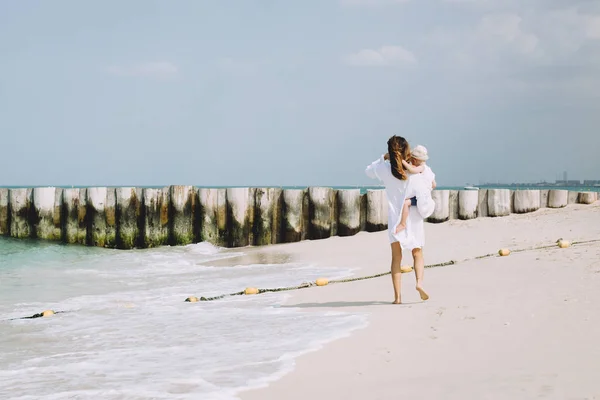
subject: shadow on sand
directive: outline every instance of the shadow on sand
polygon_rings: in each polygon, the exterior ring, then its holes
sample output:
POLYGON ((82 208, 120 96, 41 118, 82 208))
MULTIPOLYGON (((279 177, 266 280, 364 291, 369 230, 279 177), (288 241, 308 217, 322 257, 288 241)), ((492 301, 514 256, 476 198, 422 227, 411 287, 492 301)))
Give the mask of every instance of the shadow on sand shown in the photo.
POLYGON ((410 305, 421 304, 424 302, 405 302, 399 305, 393 304, 391 302, 375 301, 353 302, 348 302, 341 301, 337 302, 311 303, 304 303, 285 305, 280 306, 279 308, 335 308, 354 307, 377 306, 381 305, 398 306, 405 306, 410 305))

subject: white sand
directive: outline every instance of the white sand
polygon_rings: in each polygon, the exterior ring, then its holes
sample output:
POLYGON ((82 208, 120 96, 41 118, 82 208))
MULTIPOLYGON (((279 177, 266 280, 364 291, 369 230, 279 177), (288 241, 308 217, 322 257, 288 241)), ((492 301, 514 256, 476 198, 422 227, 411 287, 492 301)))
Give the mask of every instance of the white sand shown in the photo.
MULTIPOLYGON (((414 274, 403 274, 403 305, 392 305, 393 294, 390 276, 296 291, 286 306, 368 314, 369 326, 298 359, 294 371, 268 387, 243 393, 243 400, 294 399, 534 399, 600 399, 600 242, 563 249, 537 250, 425 270, 425 286, 432 298, 422 303, 414 289, 414 274)), ((425 251, 426 264, 462 259, 499 251, 500 247, 517 248, 553 243, 559 238, 574 240, 600 239, 600 203, 591 206, 573 205, 561 210, 544 209, 531 214, 426 225, 427 245, 425 251)), ((349 266, 358 268, 356 275, 365 275, 389 270, 390 252, 385 231, 373 234, 361 233, 353 237, 271 246, 266 251, 291 253, 293 257, 327 266, 349 266)), ((403 264, 411 264, 411 258, 406 256, 403 264)))

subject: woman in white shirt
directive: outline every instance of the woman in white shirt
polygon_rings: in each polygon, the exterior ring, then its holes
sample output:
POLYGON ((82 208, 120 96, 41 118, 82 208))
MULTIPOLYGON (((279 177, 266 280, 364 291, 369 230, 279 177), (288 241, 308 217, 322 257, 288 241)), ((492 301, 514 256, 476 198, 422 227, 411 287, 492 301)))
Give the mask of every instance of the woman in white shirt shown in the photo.
POLYGON ((416 281, 416 289, 423 301, 429 298, 423 287, 424 261, 422 249, 424 245, 424 218, 433 211, 431 202, 421 201, 420 194, 423 178, 422 174, 408 175, 402 164, 402 160, 410 160, 410 146, 404 138, 399 136, 393 136, 388 141, 388 152, 372 163, 366 168, 366 174, 371 178, 380 180, 384 184, 388 202, 388 236, 391 246, 392 256, 391 269, 392 281, 394 289, 394 304, 401 304, 401 272, 402 250, 412 251, 416 281), (394 232, 395 228, 400 221, 404 200, 413 196, 418 196, 417 207, 411 207, 405 229, 396 234, 394 232))

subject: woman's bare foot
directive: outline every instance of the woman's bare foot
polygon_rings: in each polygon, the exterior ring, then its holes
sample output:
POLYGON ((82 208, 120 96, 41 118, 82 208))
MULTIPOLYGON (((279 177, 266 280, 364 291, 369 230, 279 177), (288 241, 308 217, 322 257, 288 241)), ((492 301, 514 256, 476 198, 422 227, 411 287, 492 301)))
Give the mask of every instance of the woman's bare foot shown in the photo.
POLYGON ((421 286, 417 286, 416 289, 419 293, 420 294, 420 298, 424 301, 428 300, 429 298, 429 296, 421 286))
POLYGON ((406 228, 405 224, 402 223, 398 224, 398 225, 395 230, 395 234, 399 234, 398 233, 406 228))
POLYGON ((400 299, 396 299, 392 304, 401 304, 401 300, 400 299))

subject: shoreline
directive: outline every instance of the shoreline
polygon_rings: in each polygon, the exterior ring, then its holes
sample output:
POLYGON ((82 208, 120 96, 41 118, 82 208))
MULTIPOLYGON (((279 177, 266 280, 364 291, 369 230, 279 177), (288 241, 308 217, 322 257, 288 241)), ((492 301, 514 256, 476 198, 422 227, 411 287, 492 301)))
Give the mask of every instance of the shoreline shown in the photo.
MULTIPOLYGON (((490 339, 507 353, 517 357, 513 347, 520 348, 519 341, 531 342, 536 351, 524 350, 523 361, 540 368, 545 367, 540 358, 547 348, 538 348, 529 331, 547 332, 523 315, 520 308, 528 308, 544 316, 543 324, 552 324, 554 318, 586 317, 590 323, 590 298, 600 303, 600 294, 591 292, 590 282, 600 280, 600 268, 585 279, 585 291, 575 287, 583 277, 564 279, 566 287, 548 291, 548 285, 564 276, 564 263, 583 266, 594 262, 600 254, 600 243, 590 243, 560 249, 536 250, 483 260, 469 261, 446 267, 425 270, 425 285, 432 299, 423 303, 414 289, 414 274, 402 274, 403 305, 391 306, 392 292, 389 276, 363 281, 311 288, 291 293, 282 307, 367 314, 368 326, 355 330, 347 337, 330 342, 321 348, 296 358, 294 370, 263 388, 243 391, 239 396, 242 400, 316 397, 396 399, 400 395, 414 395, 420 398, 464 398, 496 394, 502 398, 537 394, 537 387, 506 375, 507 385, 481 383, 506 373, 487 366, 487 356, 498 356, 509 370, 510 361, 502 351, 490 350, 484 341, 468 337, 471 329, 490 339), (455 385, 451 379, 442 377, 456 373, 442 366, 453 362, 474 376, 472 386, 455 385), (566 313, 557 296, 566 296, 565 304, 587 301, 582 310, 576 308, 566 313), (498 333, 512 326, 519 326, 511 340, 503 339, 498 333), (425 379, 434 364, 433 371, 440 374, 441 383, 425 379), (531 293, 519 279, 534 282, 539 292, 531 293), (499 292, 499 298, 490 298, 487 294, 499 291, 497 285, 505 285, 507 293, 499 292), (450 315, 454 318, 443 329, 439 327, 444 315, 450 315), (460 343, 474 351, 462 354, 454 348, 460 343), (556 276, 532 267, 537 264, 556 272, 556 276), (508 301, 512 305, 503 309, 501 301, 508 301), (479 365, 483 373, 468 365, 479 365), (425 355, 417 356, 420 345, 425 355), (429 351, 433 343, 439 352, 429 351), (469 297, 473 291, 482 297, 469 297), (465 281, 472 280, 472 289, 465 281), (467 328, 470 323, 478 328, 467 328)), ((600 219, 600 202, 590 206, 571 205, 565 210, 541 210, 528 214, 426 225, 425 262, 429 264, 497 252, 501 247, 516 248, 553 244, 560 238, 571 240, 600 239, 600 226, 589 223, 592 218, 600 219)), ((356 269, 354 275, 364 275, 389 270, 389 251, 384 232, 358 234, 352 237, 269 246, 263 250, 289 253, 295 261, 311 261, 320 266, 344 266, 356 269)), ((535 367, 524 372, 545 383, 547 398, 566 398, 578 391, 563 379, 536 376, 535 367)), ((592 345, 590 338, 593 332, 600 332, 600 320, 594 319, 592 329, 576 334, 581 340, 568 346, 582 364, 592 366, 594 357, 581 353, 581 346, 592 345)), ((575 379, 581 386, 580 395, 600 394, 600 384, 595 384, 587 372, 575 379)), ((564 329, 547 335, 541 342, 554 343, 568 333, 564 329)), ((551 348, 562 362, 574 362, 566 352, 551 348)), ((557 361, 549 366, 559 372, 561 364, 557 361)), ((564 371, 552 375, 571 374, 564 371)), ((409 264, 405 257, 402 264, 409 264)))

